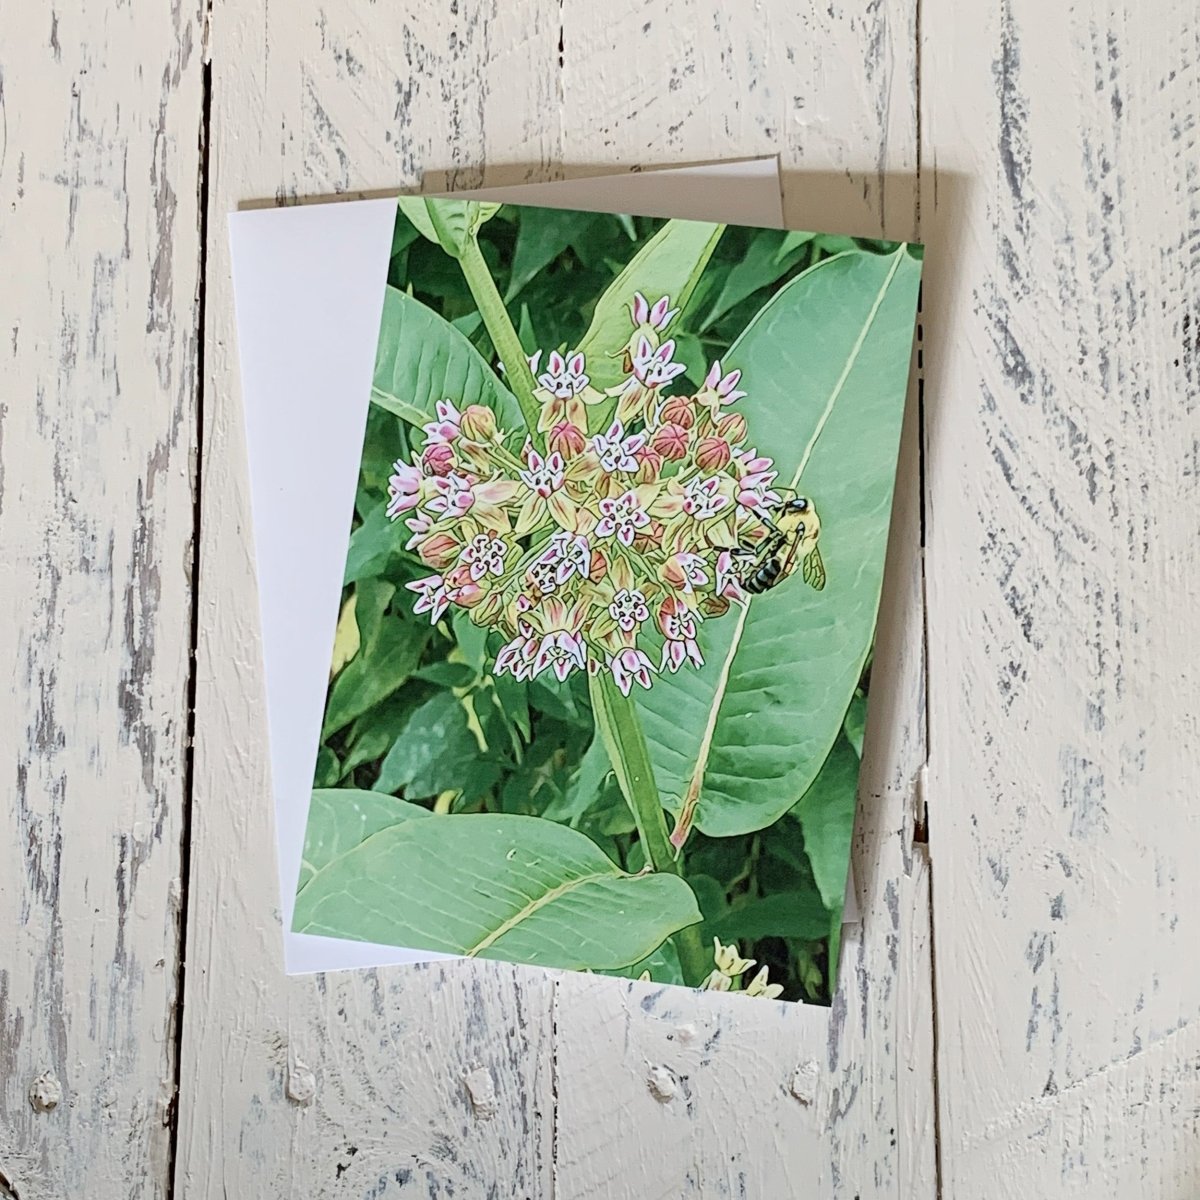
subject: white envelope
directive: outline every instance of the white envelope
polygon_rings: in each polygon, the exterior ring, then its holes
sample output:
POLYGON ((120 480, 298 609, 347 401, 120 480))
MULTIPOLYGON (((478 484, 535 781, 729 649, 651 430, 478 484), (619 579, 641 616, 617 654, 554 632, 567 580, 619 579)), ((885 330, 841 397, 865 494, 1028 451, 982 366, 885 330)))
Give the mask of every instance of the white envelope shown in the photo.
MULTIPOLYGON (((236 212, 229 220, 258 579, 286 970, 289 974, 418 962, 447 957, 436 953, 294 933, 291 924, 325 698, 370 392, 396 205, 393 198, 236 212)), ((783 226, 777 159, 770 158, 472 192, 457 195, 552 207, 679 217, 772 227, 783 226)))

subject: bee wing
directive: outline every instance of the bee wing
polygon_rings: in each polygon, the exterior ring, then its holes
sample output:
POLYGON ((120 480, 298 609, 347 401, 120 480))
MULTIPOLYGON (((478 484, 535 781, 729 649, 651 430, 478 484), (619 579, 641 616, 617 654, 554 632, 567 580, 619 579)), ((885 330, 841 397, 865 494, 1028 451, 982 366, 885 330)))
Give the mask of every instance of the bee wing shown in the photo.
POLYGON ((819 591, 824 588, 826 581, 826 570, 818 546, 814 545, 802 561, 802 575, 804 582, 819 591))
MULTIPOLYGON (((795 568, 796 557, 803 539, 793 534, 788 543, 786 557, 781 561, 780 579, 788 578, 795 568)), ((807 561, 807 555, 804 561, 807 561)), ((805 577, 807 578, 807 571, 805 577)))

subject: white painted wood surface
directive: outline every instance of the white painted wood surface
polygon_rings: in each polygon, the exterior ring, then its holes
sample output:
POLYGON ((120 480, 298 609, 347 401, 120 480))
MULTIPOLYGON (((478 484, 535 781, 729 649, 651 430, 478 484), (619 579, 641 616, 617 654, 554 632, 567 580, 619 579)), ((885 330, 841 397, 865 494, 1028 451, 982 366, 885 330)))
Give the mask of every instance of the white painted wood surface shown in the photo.
POLYGON ((1185 0, 1135 8, 1104 0, 1062 5, 898 0, 857 7, 681 0, 464 0, 419 6, 356 0, 221 0, 210 9, 73 2, 58 13, 12 2, 0 22, 0 379, 0 642, 12 683, 0 699, 2 804, 14 833, 0 848, 0 1197, 587 1197, 1145 1197, 1184 1200, 1200 1192, 1200 975, 1194 954, 1200 885, 1194 596, 1200 343, 1197 19, 1185 0), (874 684, 855 862, 864 923, 843 948, 843 981, 825 1037, 800 1009, 480 963, 285 980, 280 960, 252 565, 224 215, 242 200, 390 189, 444 172, 452 186, 548 178, 566 171, 779 151, 792 223, 928 240, 923 404, 910 397, 874 684), (195 759, 189 766, 185 725, 195 604, 195 759))

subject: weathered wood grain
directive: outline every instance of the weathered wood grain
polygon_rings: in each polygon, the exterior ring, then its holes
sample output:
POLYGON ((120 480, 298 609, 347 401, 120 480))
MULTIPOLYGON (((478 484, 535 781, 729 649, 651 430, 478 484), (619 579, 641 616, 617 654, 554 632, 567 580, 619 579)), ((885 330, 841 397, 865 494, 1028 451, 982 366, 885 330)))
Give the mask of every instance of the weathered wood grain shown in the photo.
MULTIPOLYGON (((730 14, 712 0, 461 2, 426 12, 358 1, 229 0, 212 11, 212 93, 197 749, 177 1195, 934 1196, 929 880, 935 901, 942 1195, 972 1197, 1191 1196, 1200 1185, 1200 969, 1197 965, 1196 634, 1198 133, 1197 20, 1183 0, 1135 9, 1107 0, 1060 7, 1015 0, 972 9, 938 0, 915 4, 893 0, 859 10, 760 2, 730 14), (279 961, 252 566, 223 213, 241 200, 398 187, 431 170, 461 185, 549 176, 572 166, 646 163, 780 151, 792 223, 910 236, 917 166, 928 259, 924 574, 916 406, 909 413, 880 637, 856 859, 864 926, 847 940, 831 1038, 820 1041, 802 1011, 763 1005, 746 1012, 619 983, 476 964, 285 981, 279 961), (923 798, 929 805, 932 868, 915 836, 923 798), (929 739, 925 741, 925 624, 929 624, 929 739)), ((0 748, 15 836, 0 853, 0 1196, 155 1196, 168 1189, 191 564, 202 13, 77 2, 60 14, 9 7, 0 54, 0 250, 10 282, 1 296, 0 529, 5 567, 0 635, 11 678, 0 748)))
MULTIPOLYGON (((556 1061, 558 1112, 555 1194, 568 1197, 772 1197, 781 1195, 934 1197, 934 1169, 928 877, 922 848, 913 849, 916 784, 924 758, 924 621, 920 549, 919 431, 914 387, 906 423, 875 670, 855 853, 863 925, 843 946, 842 983, 829 1026, 824 1015, 796 1007, 712 1005, 709 997, 563 976, 558 983, 556 1061)), ((777 151, 786 170, 785 209, 792 225, 911 238, 916 228, 915 5, 883 4, 867 16, 765 5, 735 14, 720 4, 586 6, 568 2, 564 9, 563 155, 567 160, 631 165, 777 151)))
POLYGON ((0 1073, 0 1197, 159 1197, 167 1192, 174 1080, 180 860, 186 748, 193 511, 190 465, 195 440, 196 296, 199 259, 197 177, 201 106, 200 30, 195 7, 79 2, 57 12, 40 5, 5 5, 0 53, 0 501, 0 656, 7 678, 0 705, 0 1073))
POLYGON ((286 978, 283 973, 254 579, 225 214, 246 200, 397 187, 418 182, 422 167, 450 169, 456 181, 477 182, 482 161, 513 162, 521 172, 556 160, 557 5, 549 3, 399 9, 365 3, 268 5, 256 0, 219 5, 212 19, 212 142, 207 280, 206 374, 194 826, 182 1070, 177 1195, 194 1199, 231 1196, 549 1196, 553 1129, 551 980, 506 965, 453 964, 425 969, 286 978))
POLYGON ((1192 3, 1051 5, 1013 0, 981 8, 933 0, 923 6, 922 107, 925 123, 923 218, 930 242, 926 285, 930 679, 930 834, 935 882, 943 1184, 946 1195, 978 1198, 1111 1196, 1190 1197, 1200 1193, 1200 901, 1196 739, 1200 692, 1194 612, 1198 575, 1198 375, 1200 26, 1192 3))
MULTIPOLYGON (((666 992, 643 1008, 630 984, 467 964, 315 980, 281 978, 273 878, 253 867, 270 841, 257 635, 224 232, 215 216, 209 237, 207 375, 195 831, 184 1064, 178 1188, 189 1196, 285 1191, 356 1194, 589 1196, 678 1195, 773 1194, 786 1182, 831 1194, 932 1195, 931 1022, 927 990, 927 878, 912 847, 911 798, 923 745, 916 410, 906 433, 905 474, 881 645, 896 692, 878 697, 865 818, 859 829, 866 936, 850 939, 832 1042, 821 1015, 767 1004, 735 1018, 685 993, 666 992)), ((451 185, 496 182, 551 176, 565 166, 739 155, 783 146, 795 166, 804 154, 780 135, 805 97, 772 82, 794 58, 779 34, 805 41, 805 27, 764 8, 746 25, 682 4, 660 10, 657 41, 633 8, 618 14, 622 40, 592 7, 546 3, 398 20, 364 4, 303 8, 279 24, 261 3, 223 6, 214 14, 212 213, 221 214, 242 199, 388 187, 444 171, 451 185), (675 73, 657 108, 632 104, 652 63, 666 58, 675 73), (768 73, 756 47, 775 56, 768 73)), ((912 9, 897 4, 859 30, 852 21, 825 23, 826 51, 861 65, 852 77, 864 83, 850 138, 822 143, 811 175, 789 197, 795 217, 843 208, 865 213, 863 233, 881 229, 880 163, 911 161, 916 126, 878 132, 895 82, 907 79, 904 112, 914 113, 912 9), (870 43, 903 45, 892 74, 881 59, 864 73, 870 43)), ((891 191, 909 198, 894 235, 912 232, 916 186, 910 175, 891 191)))

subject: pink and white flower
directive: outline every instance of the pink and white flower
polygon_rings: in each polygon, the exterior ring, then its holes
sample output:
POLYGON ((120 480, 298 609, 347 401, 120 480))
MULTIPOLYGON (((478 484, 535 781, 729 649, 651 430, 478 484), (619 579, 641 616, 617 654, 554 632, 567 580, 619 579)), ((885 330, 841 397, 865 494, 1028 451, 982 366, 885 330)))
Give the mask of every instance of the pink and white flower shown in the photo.
POLYGON ((646 336, 642 335, 638 340, 631 362, 634 377, 647 388, 659 388, 686 371, 686 365, 672 361, 675 348, 675 339, 668 339, 656 348, 646 336))
POLYGON ((389 518, 394 520, 402 514, 416 507, 420 502, 424 475, 418 467, 406 463, 402 460, 397 460, 393 465, 393 473, 390 477, 388 487, 389 503, 386 511, 389 518))
POLYGON ((405 544, 405 549, 412 550, 423 540, 428 536, 434 525, 433 519, 426 513, 418 511, 405 519, 405 524, 410 531, 412 535, 405 544))
POLYGON ((437 444, 451 444, 460 436, 461 414, 452 401, 445 399, 436 403, 436 420, 423 426, 426 437, 426 446, 437 444))
POLYGON ((608 609, 609 614, 624 633, 634 632, 649 616, 649 610, 644 595, 640 590, 622 588, 615 595, 608 609))
POLYGON ((480 533, 471 538, 459 556, 460 560, 468 565, 471 579, 477 582, 488 574, 499 576, 503 574, 504 562, 508 548, 504 540, 493 537, 487 533, 480 533))
POLYGON ((558 680, 562 683, 574 669, 586 670, 586 648, 580 633, 564 629, 557 629, 544 634, 538 649, 531 674, 534 678, 547 668, 551 669, 558 680))
POLYGON ((586 580, 590 573, 591 554, 588 540, 585 536, 574 534, 565 530, 561 530, 552 535, 546 548, 536 561, 536 565, 544 565, 552 568, 556 584, 565 584, 574 573, 586 580))
POLYGON ((520 537, 537 526, 548 512, 556 524, 566 530, 575 530, 577 508, 565 490, 565 463, 561 454, 556 451, 544 457, 527 442, 524 452, 526 467, 519 471, 520 481, 530 490, 517 517, 515 531, 520 537))
POLYGON ((437 624, 454 598, 443 577, 438 574, 405 584, 406 589, 416 593, 418 597, 413 608, 414 614, 430 613, 430 624, 437 624))
POLYGON ((597 457, 604 472, 610 474, 620 471, 631 474, 638 470, 639 463, 635 455, 645 444, 645 437, 641 434, 633 434, 626 436, 621 421, 615 419, 605 434, 598 434, 591 439, 591 446, 597 457))
POLYGON ((546 499, 563 486, 565 474, 565 464, 561 454, 554 452, 544 458, 528 444, 526 450, 526 468, 519 471, 520 480, 538 497, 546 499))
MULTIPOLYGON (((551 595, 559 589, 558 573, 554 564, 539 560, 530 565, 526 573, 526 578, 534 592, 543 596, 551 595)), ((531 607, 533 601, 523 595, 520 599, 526 599, 531 607)))
POLYGON ((547 363, 547 370, 539 375, 538 370, 542 351, 540 350, 529 358, 530 369, 536 378, 538 385, 557 399, 564 400, 576 396, 585 389, 590 381, 585 371, 585 356, 579 351, 566 358, 556 350, 550 353, 547 363))
POLYGON ((722 406, 732 404, 746 395, 745 391, 736 389, 742 374, 739 368, 722 375, 721 361, 715 360, 711 366, 704 383, 704 391, 715 397, 714 410, 722 406))
POLYGON ((745 598, 740 579, 737 560, 731 550, 725 549, 720 551, 717 557, 715 586, 716 594, 727 599, 741 601, 745 598))
POLYGON ((673 556, 664 564, 663 576, 671 586, 690 594, 697 588, 703 587, 710 579, 705 558, 693 552, 683 551, 673 556))
POLYGON ((630 490, 615 498, 606 498, 599 501, 600 519, 595 528, 595 536, 602 539, 615 536, 622 545, 629 547, 639 531, 650 524, 650 517, 641 504, 636 491, 630 490))
POLYGON ((683 511, 697 520, 708 520, 718 515, 730 502, 729 497, 720 491, 721 480, 719 476, 714 475, 707 477, 696 477, 689 481, 685 488, 682 504, 683 511))
POLYGON ((523 680, 532 674, 533 664, 537 654, 537 639, 528 623, 522 620, 518 624, 518 633, 514 638, 504 645, 497 655, 493 668, 494 675, 512 674, 518 681, 523 680))
POLYGON ((697 631, 697 615, 680 600, 670 596, 663 604, 659 613, 659 625, 665 637, 659 671, 671 670, 674 674, 685 661, 689 661, 697 668, 702 667, 704 661, 696 641, 697 631))
POLYGON ((609 660, 608 665, 617 686, 624 696, 628 696, 635 682, 648 691, 652 683, 651 677, 652 665, 645 653, 636 647, 628 647, 623 649, 609 660))
POLYGON ((473 489, 475 481, 470 477, 451 470, 445 477, 435 477, 434 482, 436 493, 426 506, 428 510, 445 517, 461 516, 470 510, 475 500, 473 489))
POLYGON ((644 295, 636 291, 630 305, 632 322, 635 328, 648 325, 658 331, 664 331, 679 312, 679 308, 670 308, 670 295, 664 295, 651 306, 644 295))
POLYGON ((752 448, 736 453, 735 458, 738 464, 739 477, 738 482, 737 503, 743 507, 753 509, 772 507, 780 503, 780 496, 770 488, 779 473, 773 469, 773 460, 768 457, 759 455, 756 449, 752 448))

